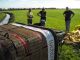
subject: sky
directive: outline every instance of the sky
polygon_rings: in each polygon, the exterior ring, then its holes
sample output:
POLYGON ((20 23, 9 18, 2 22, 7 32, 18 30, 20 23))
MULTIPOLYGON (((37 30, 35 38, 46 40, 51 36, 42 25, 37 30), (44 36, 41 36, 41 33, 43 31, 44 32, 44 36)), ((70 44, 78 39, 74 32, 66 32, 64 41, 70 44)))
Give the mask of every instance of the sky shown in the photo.
POLYGON ((42 8, 42 7, 49 8, 51 7, 56 8, 63 8, 67 7, 74 8, 80 8, 80 0, 0 0, 0 8, 39 8, 37 7, 42 8))

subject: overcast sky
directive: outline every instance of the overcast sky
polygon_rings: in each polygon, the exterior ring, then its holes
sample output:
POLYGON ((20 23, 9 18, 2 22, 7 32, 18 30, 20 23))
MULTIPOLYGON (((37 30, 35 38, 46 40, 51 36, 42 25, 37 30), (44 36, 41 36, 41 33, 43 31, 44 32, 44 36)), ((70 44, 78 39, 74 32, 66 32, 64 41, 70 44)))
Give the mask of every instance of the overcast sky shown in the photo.
POLYGON ((40 8, 44 7, 48 7, 46 8, 52 7, 61 8, 65 8, 67 6, 71 8, 80 8, 80 0, 0 0, 0 8, 29 8, 36 7, 34 8, 38 7, 42 7, 40 8))

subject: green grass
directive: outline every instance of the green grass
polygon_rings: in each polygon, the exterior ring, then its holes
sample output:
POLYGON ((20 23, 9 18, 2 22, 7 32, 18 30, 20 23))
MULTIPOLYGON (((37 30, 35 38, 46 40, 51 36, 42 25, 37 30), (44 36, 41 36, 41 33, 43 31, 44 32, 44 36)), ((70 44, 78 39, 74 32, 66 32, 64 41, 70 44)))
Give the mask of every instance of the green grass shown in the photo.
POLYGON ((0 21, 2 21, 6 15, 5 14, 5 13, 0 12, 0 21))
MULTIPOLYGON (((60 30, 65 30, 65 23, 63 14, 64 10, 54 9, 50 10, 52 9, 48 9, 46 10, 47 12, 47 16, 46 27, 60 30)), ((16 10, 12 11, 8 11, 13 13, 15 17, 15 21, 13 22, 18 22, 22 23, 27 24, 27 10, 16 10)), ((70 30, 72 30, 76 27, 75 26, 80 24, 80 17, 79 19, 80 15, 80 12, 79 14, 80 10, 74 10, 72 11, 76 14, 75 15, 72 19, 71 22, 71 26, 70 30)), ((33 23, 34 24, 35 23, 39 23, 40 19, 39 15, 38 17, 37 14, 40 10, 32 10, 33 14, 34 14, 33 23)))
POLYGON ((61 46, 59 46, 59 53, 60 55, 59 55, 59 60, 79 60, 80 59, 80 50, 79 50, 79 47, 76 46, 75 47, 71 45, 66 45, 66 44, 62 45, 62 47, 61 46), (76 49, 76 48, 78 48, 76 49), (76 47, 76 48, 75 48, 76 47))

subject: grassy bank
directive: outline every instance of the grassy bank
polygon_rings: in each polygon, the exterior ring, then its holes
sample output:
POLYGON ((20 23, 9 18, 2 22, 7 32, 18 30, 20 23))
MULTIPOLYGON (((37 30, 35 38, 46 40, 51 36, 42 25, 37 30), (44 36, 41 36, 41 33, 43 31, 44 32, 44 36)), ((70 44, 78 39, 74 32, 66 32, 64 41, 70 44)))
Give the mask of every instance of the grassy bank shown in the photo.
POLYGON ((5 13, 0 12, 0 21, 2 21, 6 15, 5 13))

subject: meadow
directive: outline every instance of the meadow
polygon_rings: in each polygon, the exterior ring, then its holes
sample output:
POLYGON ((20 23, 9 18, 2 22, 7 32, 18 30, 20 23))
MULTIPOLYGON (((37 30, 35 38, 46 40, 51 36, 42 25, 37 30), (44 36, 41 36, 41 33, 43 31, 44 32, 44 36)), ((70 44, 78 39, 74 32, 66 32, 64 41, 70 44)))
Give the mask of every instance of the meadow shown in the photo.
MULTIPOLYGON (((46 12, 47 12, 47 16, 46 27, 55 29, 62 30, 64 31, 65 29, 65 23, 63 13, 65 10, 59 9, 47 9, 46 12)), ((27 10, 15 10, 11 11, 8 11, 12 13, 13 13, 15 18, 14 22, 19 22, 20 23, 27 24, 27 10)), ((76 15, 72 18, 71 22, 71 26, 70 30, 72 30, 76 27, 75 26, 80 24, 80 10, 78 9, 74 9, 76 10, 72 10, 75 14, 76 15)), ((39 23, 40 19, 40 17, 36 14, 41 10, 32 10, 33 14, 34 14, 33 23, 34 24, 35 23, 39 23)))

